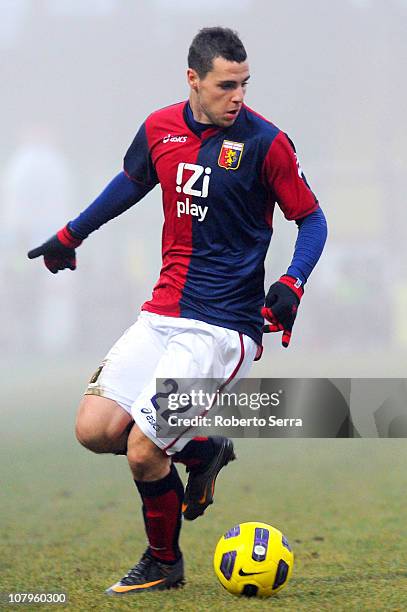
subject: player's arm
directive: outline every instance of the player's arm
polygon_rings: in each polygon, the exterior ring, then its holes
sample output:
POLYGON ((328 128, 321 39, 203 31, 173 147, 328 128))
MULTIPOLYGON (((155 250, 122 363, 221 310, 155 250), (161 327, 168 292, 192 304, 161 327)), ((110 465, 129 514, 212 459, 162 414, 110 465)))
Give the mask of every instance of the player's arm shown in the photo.
POLYGON ((112 219, 120 215, 139 201, 157 184, 158 180, 151 160, 146 137, 144 123, 140 129, 125 157, 124 170, 115 177, 98 197, 82 213, 40 246, 29 251, 28 256, 31 259, 43 256, 46 267, 53 273, 67 269, 76 270, 76 254, 75 249, 93 232, 112 219))
POLYGON ((307 182, 299 164, 293 143, 282 132, 269 150, 269 157, 266 161, 264 170, 267 183, 271 186, 273 195, 287 219, 296 220, 299 230, 292 261, 286 273, 276 282, 272 284, 266 296, 265 305, 262 311, 263 316, 269 323, 263 327, 265 332, 275 332, 282 331, 282 343, 284 347, 288 347, 291 337, 293 325, 297 314, 298 307, 304 292, 304 285, 320 257, 326 241, 327 233, 327 226, 325 216, 307 182))
POLYGON ((320 207, 316 211, 297 221, 299 230, 292 261, 286 273, 276 282, 272 284, 266 296, 265 303, 262 313, 269 323, 264 328, 265 333, 282 331, 282 343, 285 348, 289 346, 293 326, 301 299, 304 292, 304 286, 308 278, 321 256, 327 236, 327 223, 323 212, 320 207))
POLYGON ((76 270, 76 254, 75 250, 89 234, 98 229, 104 224, 126 211, 148 193, 152 188, 133 181, 122 171, 111 181, 100 195, 77 217, 71 221, 54 235, 40 246, 29 251, 28 256, 31 259, 43 256, 45 265, 52 273, 56 273, 60 270, 67 269, 76 270))

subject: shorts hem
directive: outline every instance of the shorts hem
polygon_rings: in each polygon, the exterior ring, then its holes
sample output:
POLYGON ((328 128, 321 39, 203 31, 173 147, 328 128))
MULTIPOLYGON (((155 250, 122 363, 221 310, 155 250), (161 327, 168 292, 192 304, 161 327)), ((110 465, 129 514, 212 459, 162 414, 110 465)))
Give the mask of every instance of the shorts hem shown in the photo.
POLYGON ((179 452, 190 440, 190 438, 184 438, 181 436, 177 439, 171 438, 167 438, 163 439, 156 436, 153 433, 143 422, 141 418, 139 419, 135 418, 139 415, 132 415, 135 423, 146 437, 152 441, 166 456, 170 457, 177 452, 179 452), (171 448, 176 444, 176 448, 171 448))
POLYGON ((87 388, 84 395, 93 395, 101 397, 112 400, 119 404, 119 406, 125 410, 129 415, 133 417, 131 410, 131 406, 132 402, 111 390, 105 388, 101 389, 100 387, 96 387, 92 388, 87 388))

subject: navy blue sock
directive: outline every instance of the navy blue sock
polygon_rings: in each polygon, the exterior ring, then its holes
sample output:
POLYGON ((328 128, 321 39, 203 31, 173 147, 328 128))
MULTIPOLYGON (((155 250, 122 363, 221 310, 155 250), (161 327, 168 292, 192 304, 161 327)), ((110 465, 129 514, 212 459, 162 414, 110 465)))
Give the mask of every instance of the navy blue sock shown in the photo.
POLYGON ((182 463, 189 469, 197 469, 204 468, 214 456, 215 448, 212 439, 209 437, 195 437, 189 441, 183 449, 172 456, 173 461, 176 462, 182 463))

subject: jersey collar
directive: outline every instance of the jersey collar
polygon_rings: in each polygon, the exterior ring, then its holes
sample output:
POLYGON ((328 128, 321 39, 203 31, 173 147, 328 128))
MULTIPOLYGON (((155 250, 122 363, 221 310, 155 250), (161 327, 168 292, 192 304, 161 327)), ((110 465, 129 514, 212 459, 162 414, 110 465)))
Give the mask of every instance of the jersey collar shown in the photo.
POLYGON ((190 131, 198 138, 203 140, 217 133, 221 130, 218 126, 203 124, 196 121, 193 116, 192 110, 190 106, 189 100, 187 100, 184 105, 183 112, 183 117, 186 124, 190 131))
POLYGON ((204 140, 221 132, 227 136, 231 134, 234 130, 240 126, 242 120, 242 116, 246 111, 247 107, 244 103, 234 124, 227 128, 223 128, 213 125, 208 125, 203 129, 201 128, 207 124, 198 123, 193 117, 192 110, 188 99, 183 106, 183 118, 186 125, 190 132, 196 137, 201 140, 204 140))

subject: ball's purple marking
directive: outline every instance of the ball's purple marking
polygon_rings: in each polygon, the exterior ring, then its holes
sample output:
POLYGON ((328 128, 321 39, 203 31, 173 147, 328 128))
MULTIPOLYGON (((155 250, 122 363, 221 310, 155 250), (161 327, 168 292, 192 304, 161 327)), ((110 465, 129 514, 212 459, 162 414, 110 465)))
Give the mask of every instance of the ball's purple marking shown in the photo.
POLYGON ((227 580, 231 580, 230 579, 232 575, 235 563, 237 551, 233 550, 223 554, 220 566, 220 570, 221 572, 227 580))
POLYGON ((226 539, 238 536, 240 533, 240 525, 237 525, 233 527, 224 534, 224 539, 226 539))
POLYGON ((283 534, 282 539, 282 545, 287 548, 291 553, 292 551, 291 546, 290 546, 288 541, 286 537, 283 534))
POLYGON ((253 560, 258 561, 262 561, 266 558, 269 538, 269 530, 262 528, 256 528, 255 531, 252 555, 253 560), (256 547, 260 547, 260 551, 258 548, 256 551, 256 547))

